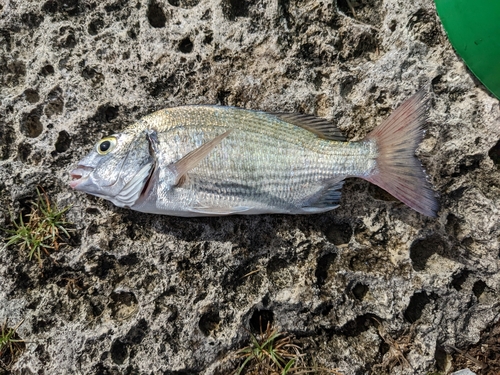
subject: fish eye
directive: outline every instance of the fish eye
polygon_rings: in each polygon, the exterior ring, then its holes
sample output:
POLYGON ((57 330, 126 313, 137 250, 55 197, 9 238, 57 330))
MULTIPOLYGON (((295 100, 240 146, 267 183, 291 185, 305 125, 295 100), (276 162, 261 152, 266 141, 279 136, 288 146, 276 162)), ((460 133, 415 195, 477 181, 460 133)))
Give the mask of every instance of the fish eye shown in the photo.
POLYGON ((111 136, 110 137, 106 137, 102 139, 97 143, 96 147, 96 151, 101 155, 105 155, 111 151, 113 150, 116 145, 116 138, 111 136))

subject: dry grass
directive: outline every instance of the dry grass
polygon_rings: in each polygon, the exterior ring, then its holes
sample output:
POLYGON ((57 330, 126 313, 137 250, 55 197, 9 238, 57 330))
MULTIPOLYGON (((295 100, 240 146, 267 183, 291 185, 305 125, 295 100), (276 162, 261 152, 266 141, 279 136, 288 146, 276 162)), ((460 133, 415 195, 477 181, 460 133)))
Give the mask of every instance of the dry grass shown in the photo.
POLYGON ((479 375, 500 375, 500 320, 493 325, 484 330, 478 343, 464 350, 449 346, 454 352, 452 363, 452 370, 456 371, 465 368, 469 368, 479 375))
POLYGON ((377 372, 383 372, 392 373, 393 368, 397 366, 413 368, 406 358, 406 357, 414 343, 415 330, 414 325, 411 326, 409 331, 404 333, 396 339, 387 333, 382 323, 375 319, 378 324, 378 331, 379 335, 382 339, 389 347, 388 351, 384 356, 383 361, 379 364, 373 366, 373 370, 377 372))

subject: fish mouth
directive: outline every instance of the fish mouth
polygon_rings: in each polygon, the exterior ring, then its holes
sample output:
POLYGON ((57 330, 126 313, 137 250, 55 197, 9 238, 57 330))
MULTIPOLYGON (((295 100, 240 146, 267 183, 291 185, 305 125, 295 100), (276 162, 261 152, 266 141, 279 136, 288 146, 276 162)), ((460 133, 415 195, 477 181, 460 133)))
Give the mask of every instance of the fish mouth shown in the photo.
POLYGON ((93 168, 81 165, 77 165, 77 168, 71 171, 70 174, 72 180, 69 184, 71 188, 75 189, 79 184, 87 179, 91 172, 92 172, 93 168))

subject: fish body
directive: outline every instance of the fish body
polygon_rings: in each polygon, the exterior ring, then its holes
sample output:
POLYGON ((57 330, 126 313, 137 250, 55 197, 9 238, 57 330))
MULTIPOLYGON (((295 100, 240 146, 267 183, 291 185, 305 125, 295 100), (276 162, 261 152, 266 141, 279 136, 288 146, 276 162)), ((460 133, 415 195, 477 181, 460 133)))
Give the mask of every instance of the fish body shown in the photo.
MULTIPOLYGON (((411 164, 411 170, 402 169, 403 184, 396 184, 396 190, 408 188, 410 194, 404 194, 403 201, 424 214, 434 216, 438 206, 420 164, 413 154, 422 136, 422 120, 425 110, 425 95, 419 92, 403 110, 393 127, 405 129, 411 139, 404 151, 399 150, 401 144, 392 133, 387 142, 382 137, 393 131, 404 133, 401 129, 386 129, 357 142, 348 142, 334 126, 325 120, 306 115, 271 113, 219 106, 188 106, 164 109, 146 116, 120 133, 102 139, 71 173, 73 180, 70 185, 74 188, 109 200, 116 205, 143 212, 181 216, 197 216, 276 213, 299 214, 325 212, 338 206, 344 179, 348 177, 361 177, 386 188, 384 182, 394 171, 385 176, 384 164, 389 156, 387 149, 401 158, 396 164, 411 164), (408 179, 409 173, 419 182, 415 193, 414 181, 408 179)), ((405 135, 401 133, 402 141, 406 142, 405 135)), ((390 169, 395 167, 391 161, 390 169)))

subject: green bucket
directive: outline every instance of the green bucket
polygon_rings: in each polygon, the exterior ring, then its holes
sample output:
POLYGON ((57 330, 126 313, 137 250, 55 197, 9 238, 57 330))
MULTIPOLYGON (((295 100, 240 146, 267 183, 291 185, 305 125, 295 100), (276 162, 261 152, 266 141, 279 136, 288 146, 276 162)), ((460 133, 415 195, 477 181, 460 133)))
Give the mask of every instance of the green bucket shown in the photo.
POLYGON ((469 68, 477 77, 496 97, 500 100, 500 0, 435 0, 438 13, 452 45, 465 62, 469 68))

